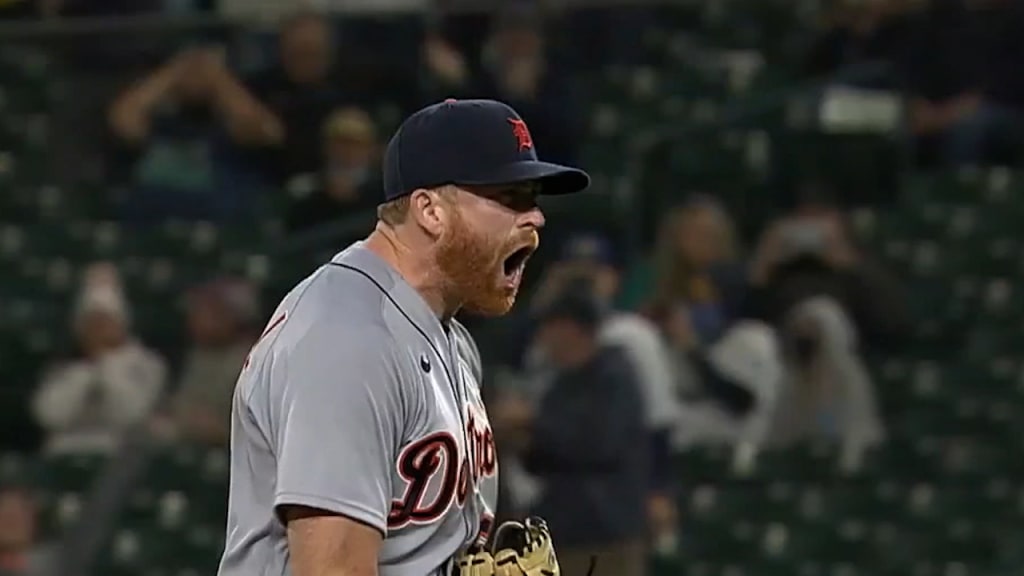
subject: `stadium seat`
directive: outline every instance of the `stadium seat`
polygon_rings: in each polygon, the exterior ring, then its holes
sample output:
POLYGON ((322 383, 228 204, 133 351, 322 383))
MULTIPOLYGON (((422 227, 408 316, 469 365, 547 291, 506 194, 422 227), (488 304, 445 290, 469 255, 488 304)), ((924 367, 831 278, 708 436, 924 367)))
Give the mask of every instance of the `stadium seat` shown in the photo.
POLYGON ((673 464, 674 469, 683 482, 683 486, 694 486, 707 481, 712 482, 723 481, 735 476, 734 461, 735 455, 732 449, 723 447, 705 448, 701 447, 688 450, 677 455, 673 464))
POLYGON ((811 482, 836 476, 839 470, 839 462, 837 446, 827 443, 802 444, 778 451, 766 450, 757 454, 754 467, 756 476, 760 478, 801 482, 811 482))
POLYGON ((756 553, 757 527, 753 524, 742 522, 724 524, 716 522, 705 522, 692 519, 688 522, 684 522, 681 535, 681 554, 686 562, 705 560, 719 562, 727 561, 739 562, 756 553))
MULTIPOLYGON (((870 480, 889 479, 904 481, 934 478, 938 471, 938 463, 942 447, 940 443, 930 438, 924 431, 928 428, 917 421, 904 411, 893 417, 895 421, 909 420, 913 423, 906 428, 918 432, 908 431, 908 436, 894 432, 895 440, 870 450, 863 454, 863 458, 849 464, 848 468, 844 470, 844 475, 851 480, 860 479, 870 480), (905 437, 920 438, 915 441, 905 441, 905 437)), ((929 418, 927 424, 932 424, 929 418)))
POLYGON ((121 529, 114 534, 106 554, 101 561, 101 573, 134 574, 181 576, 188 574, 210 574, 215 572, 223 544, 222 527, 219 532, 204 526, 172 530, 157 528, 135 529, 129 528, 121 529))
POLYGON ((45 456, 40 462, 40 471, 39 475, 41 486, 48 489, 81 491, 88 489, 93 481, 109 460, 107 456, 98 454, 72 454, 66 455, 45 456))
POLYGON ((37 461, 35 475, 41 503, 43 527, 46 533, 58 533, 78 521, 95 479, 109 460, 103 455, 63 455, 61 456, 47 456, 37 461))
POLYGON ((682 506, 684 521, 698 521, 702 524, 731 524, 742 522, 759 524, 778 519, 784 519, 795 514, 795 493, 800 490, 799 486, 782 482, 776 482, 771 484, 749 483, 740 483, 728 485, 709 484, 698 486, 685 492, 686 498, 682 506))
POLYGON ((853 522, 870 525, 893 520, 899 515, 898 510, 904 490, 901 486, 890 481, 880 479, 875 481, 857 482, 838 482, 834 484, 814 485, 806 485, 802 487, 795 512, 803 524, 810 526, 840 526, 845 522, 853 522))

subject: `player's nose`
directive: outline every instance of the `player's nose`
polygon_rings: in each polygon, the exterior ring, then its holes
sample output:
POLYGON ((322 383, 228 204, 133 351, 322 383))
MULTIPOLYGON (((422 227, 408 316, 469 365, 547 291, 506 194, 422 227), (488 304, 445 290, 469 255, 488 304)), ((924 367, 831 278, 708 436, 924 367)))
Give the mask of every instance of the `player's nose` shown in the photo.
POLYGON ((542 210, 539 206, 534 206, 529 210, 521 214, 521 225, 531 227, 538 230, 544 227, 546 220, 542 210))

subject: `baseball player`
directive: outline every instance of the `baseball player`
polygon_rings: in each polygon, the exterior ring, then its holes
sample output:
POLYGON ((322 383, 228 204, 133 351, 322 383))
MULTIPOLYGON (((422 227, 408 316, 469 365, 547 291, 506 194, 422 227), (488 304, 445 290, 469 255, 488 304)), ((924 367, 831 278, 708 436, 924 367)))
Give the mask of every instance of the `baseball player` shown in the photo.
POLYGON ((544 220, 536 196, 577 192, 589 186, 589 176, 580 170, 539 161, 527 125, 511 107, 491 100, 449 100, 420 110, 406 119, 388 144, 383 162, 385 202, 378 209, 378 224, 368 238, 349 246, 295 287, 281 302, 242 369, 233 402, 230 489, 225 552, 220 564, 219 576, 471 576, 558 575, 558 568, 547 529, 539 519, 508 523, 493 531, 498 469, 492 432, 480 397, 481 366, 471 335, 453 317, 461 308, 485 315, 504 315, 514 303, 528 256, 536 249, 544 220))

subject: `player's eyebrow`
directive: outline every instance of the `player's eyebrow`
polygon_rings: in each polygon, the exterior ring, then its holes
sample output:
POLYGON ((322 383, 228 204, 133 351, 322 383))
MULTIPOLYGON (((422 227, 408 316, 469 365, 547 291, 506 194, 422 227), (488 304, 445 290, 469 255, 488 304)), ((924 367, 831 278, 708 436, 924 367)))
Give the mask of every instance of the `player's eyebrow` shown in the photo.
POLYGON ((536 182, 527 182, 525 183, 517 183, 502 187, 495 191, 495 195, 512 196, 535 196, 539 194, 541 190, 540 184, 536 182))
POLYGON ((531 185, 525 186, 520 185, 510 188, 495 199, 508 207, 517 211, 526 211, 532 209, 537 205, 537 201, 540 191, 540 187, 531 185))

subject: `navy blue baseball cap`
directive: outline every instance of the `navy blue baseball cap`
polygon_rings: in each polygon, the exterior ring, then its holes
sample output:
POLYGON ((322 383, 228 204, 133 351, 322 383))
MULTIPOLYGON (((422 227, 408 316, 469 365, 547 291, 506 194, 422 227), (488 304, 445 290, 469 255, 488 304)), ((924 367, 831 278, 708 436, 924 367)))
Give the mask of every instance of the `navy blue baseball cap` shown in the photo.
POLYGON ((406 119, 388 143, 383 162, 383 176, 385 197, 388 201, 407 195, 420 188, 429 188, 448 184, 463 185, 496 185, 535 181, 540 184, 540 193, 548 195, 567 194, 581 191, 589 187, 590 177, 582 170, 539 160, 528 127, 516 111, 506 104, 492 100, 461 100, 449 99, 417 111, 406 119))

